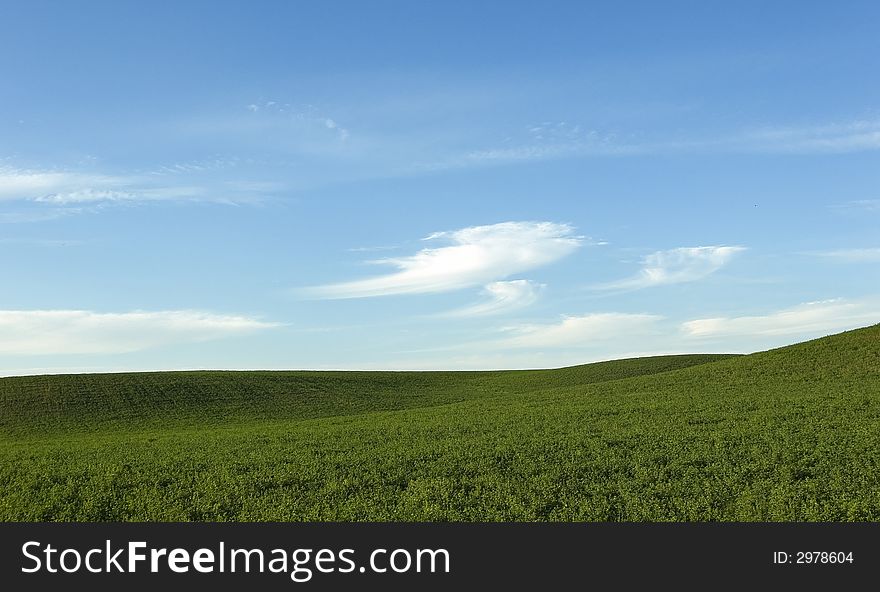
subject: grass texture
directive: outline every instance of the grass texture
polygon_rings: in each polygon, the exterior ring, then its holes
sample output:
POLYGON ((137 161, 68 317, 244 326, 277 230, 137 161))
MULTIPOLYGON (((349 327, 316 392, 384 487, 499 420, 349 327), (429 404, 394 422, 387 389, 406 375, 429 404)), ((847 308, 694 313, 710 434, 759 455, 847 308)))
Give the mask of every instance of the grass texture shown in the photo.
POLYGON ((880 520, 880 329, 879 325, 748 356, 703 355, 638 358, 554 370, 487 372, 177 372, 19 377, 0 379, 0 521, 28 521, 875 521, 880 520))

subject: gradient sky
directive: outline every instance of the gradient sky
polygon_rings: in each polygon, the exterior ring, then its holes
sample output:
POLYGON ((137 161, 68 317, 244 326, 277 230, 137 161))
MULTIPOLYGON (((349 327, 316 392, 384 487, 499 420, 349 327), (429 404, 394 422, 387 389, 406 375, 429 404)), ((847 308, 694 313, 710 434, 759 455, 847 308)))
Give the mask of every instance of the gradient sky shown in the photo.
POLYGON ((52 372, 211 368, 453 369, 547 367, 655 353, 756 351, 880 321, 880 4, 865 3, 561 2, 27 2, 4 2, 0 43, 0 375, 52 372))

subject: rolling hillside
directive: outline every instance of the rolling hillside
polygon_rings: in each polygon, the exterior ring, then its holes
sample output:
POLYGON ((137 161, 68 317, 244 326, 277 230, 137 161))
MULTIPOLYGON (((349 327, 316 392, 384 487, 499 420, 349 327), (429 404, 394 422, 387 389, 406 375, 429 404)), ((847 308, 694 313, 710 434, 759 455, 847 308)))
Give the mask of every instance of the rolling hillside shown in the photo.
POLYGON ((215 424, 301 419, 433 406, 492 396, 529 393, 541 389, 582 386, 593 383, 669 371, 730 357, 723 355, 685 355, 618 360, 552 370, 482 372, 362 372, 206 371, 33 376, 0 379, 0 428, 6 435, 35 436, 88 431, 137 430, 147 427, 205 427, 215 424))
POLYGON ((880 520, 880 325, 783 348, 746 356, 679 356, 618 361, 549 371, 466 373, 204 372, 0 378, 0 520, 880 520))

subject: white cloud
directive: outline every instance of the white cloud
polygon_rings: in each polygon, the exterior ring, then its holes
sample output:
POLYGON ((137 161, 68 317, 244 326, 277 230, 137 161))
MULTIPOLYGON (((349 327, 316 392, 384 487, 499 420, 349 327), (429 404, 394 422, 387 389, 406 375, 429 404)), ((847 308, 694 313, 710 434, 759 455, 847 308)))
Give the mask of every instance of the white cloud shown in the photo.
POLYGON ((0 201, 31 203, 55 207, 53 216, 45 215, 39 212, 9 213, 0 214, 0 222, 36 221, 84 211, 92 211, 105 204, 128 202, 181 201, 235 204, 255 202, 262 195, 276 191, 284 186, 277 183, 261 181, 224 181, 214 178, 206 179, 204 173, 226 166, 234 166, 235 159, 217 159, 179 164, 141 175, 109 175, 51 170, 30 170, 0 167, 0 201), (176 178, 173 183, 162 177, 172 173, 198 178, 180 180, 176 178), (75 209, 74 206, 94 207, 90 210, 75 209))
MULTIPOLYGON (((146 185, 134 186, 124 190, 104 190, 88 188, 65 192, 54 193, 37 197, 30 201, 41 203, 49 203, 60 206, 68 206, 74 204, 101 204, 125 202, 148 202, 185 200, 193 202, 205 202, 235 204, 249 200, 245 196, 248 191, 247 187, 238 188, 228 184, 223 189, 211 190, 206 187, 194 186, 150 186, 146 185)), ((254 185, 253 191, 260 193, 259 185, 254 185)))
POLYGON ((373 263, 397 267, 398 272, 376 277, 304 289, 302 293, 307 296, 330 299, 355 298, 391 295, 442 292, 484 284, 551 263, 571 253, 582 244, 582 237, 574 236, 572 226, 548 222, 507 222, 491 225, 470 227, 454 231, 434 233, 423 240, 446 240, 450 245, 433 248, 426 248, 411 256, 380 259, 373 263))
POLYGON ((179 343, 199 342, 246 334, 278 325, 243 316, 223 315, 194 311, 172 311, 105 313, 80 310, 0 310, 0 354, 8 355, 79 354, 110 354, 131 352, 179 343))
POLYGON ((696 281, 713 273, 728 263, 730 259, 746 248, 738 246, 702 246, 698 247, 685 247, 655 252, 645 257, 641 271, 633 277, 599 286, 606 289, 638 289, 662 285, 696 281))
POLYGON ((340 139, 344 140, 348 139, 349 135, 350 135, 348 130, 338 125, 336 121, 330 118, 325 118, 323 121, 326 128, 330 130, 334 130, 338 132, 340 139))
POLYGON ((382 251, 395 250, 400 247, 396 245, 377 245, 375 246, 369 246, 353 247, 346 249, 349 252, 371 252, 382 251))
POLYGON ((565 316, 559 323, 547 324, 525 325, 509 329, 514 335, 500 342, 499 346, 506 347, 554 348, 559 347, 592 347, 598 342, 618 340, 627 337, 652 334, 656 332, 655 324, 664 317, 650 314, 614 313, 594 313, 581 316, 565 316))
POLYGON ((137 194, 125 191, 86 189, 82 189, 68 192, 54 193, 40 196, 33 199, 33 201, 40 202, 44 202, 62 205, 78 203, 91 203, 121 201, 128 201, 138 199, 137 194))
POLYGON ((867 262, 880 262, 880 248, 854 248, 852 249, 843 249, 835 250, 819 253, 819 256, 844 262, 860 263, 867 262))
POLYGON ((33 200, 55 193, 88 190, 98 190, 127 182, 124 178, 95 174, 89 174, 64 171, 42 170, 31 170, 3 168, 0 171, 0 200, 33 200))
POLYGON ((687 337, 706 338, 748 336, 762 337, 766 336, 799 335, 806 337, 813 334, 836 332, 880 322, 880 302, 873 300, 850 301, 842 299, 835 299, 807 303, 764 315, 698 319, 686 322, 681 325, 682 330, 687 337))
POLYGON ((537 300, 541 291, 546 286, 527 280, 512 280, 510 281, 499 281, 488 284, 483 290, 485 301, 445 313, 441 316, 465 317, 494 315, 520 309, 530 305, 537 300))

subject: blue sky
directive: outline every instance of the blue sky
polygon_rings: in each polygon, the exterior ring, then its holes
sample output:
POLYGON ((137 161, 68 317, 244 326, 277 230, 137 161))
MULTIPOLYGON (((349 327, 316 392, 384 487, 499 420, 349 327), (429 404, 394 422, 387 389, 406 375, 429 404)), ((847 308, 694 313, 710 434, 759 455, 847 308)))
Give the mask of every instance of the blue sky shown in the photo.
POLYGON ((869 1, 840 8, 807 3, 368 2, 27 2, 6 2, 0 34, 0 375, 48 372, 213 368, 451 369, 549 367, 627 356, 692 352, 756 351, 880 321, 880 80, 877 75, 879 6, 869 1))

